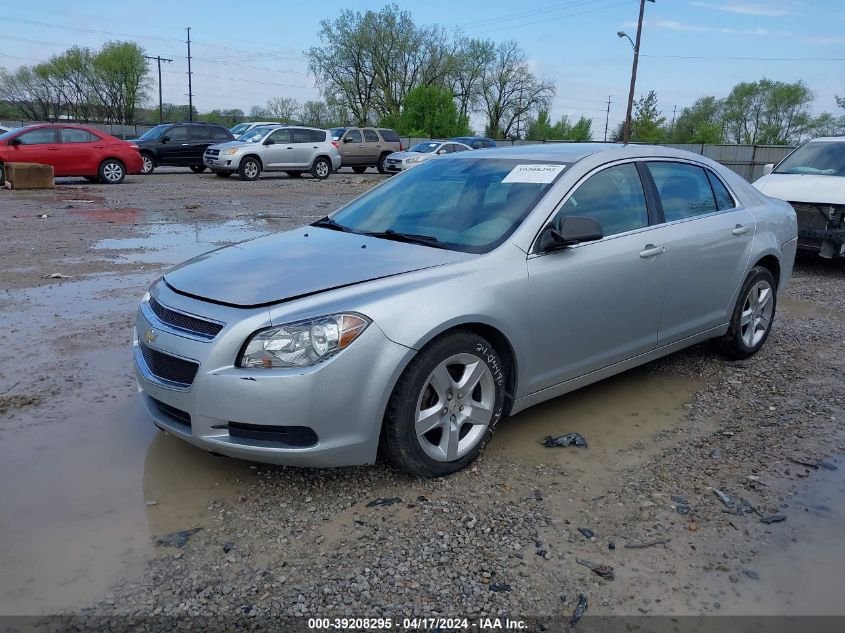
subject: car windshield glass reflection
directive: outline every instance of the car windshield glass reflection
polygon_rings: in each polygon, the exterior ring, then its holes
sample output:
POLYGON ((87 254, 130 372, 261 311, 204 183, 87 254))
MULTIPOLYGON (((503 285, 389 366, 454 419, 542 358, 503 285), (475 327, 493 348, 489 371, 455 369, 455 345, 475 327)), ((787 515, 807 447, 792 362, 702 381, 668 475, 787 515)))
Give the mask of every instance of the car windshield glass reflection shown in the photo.
POLYGON ((427 142, 418 143, 407 151, 413 152, 420 153, 429 153, 435 150, 441 144, 435 143, 427 142))
POLYGON ((256 127, 239 137, 237 141, 243 142, 258 143, 267 135, 271 128, 267 127, 256 127))
POLYGON ((139 137, 139 140, 154 140, 159 138, 170 126, 168 125, 158 125, 149 130, 139 137))
POLYGON ((796 150, 779 165, 774 173, 791 174, 845 176, 845 142, 809 142, 796 150))
POLYGON ((478 253, 487 252, 502 243, 522 222, 563 169, 552 169, 547 182, 531 182, 531 178, 524 175, 526 166, 536 161, 512 159, 478 159, 448 160, 427 162, 371 191, 349 204, 331 217, 336 229, 374 235, 380 237, 425 243, 442 248, 478 253))

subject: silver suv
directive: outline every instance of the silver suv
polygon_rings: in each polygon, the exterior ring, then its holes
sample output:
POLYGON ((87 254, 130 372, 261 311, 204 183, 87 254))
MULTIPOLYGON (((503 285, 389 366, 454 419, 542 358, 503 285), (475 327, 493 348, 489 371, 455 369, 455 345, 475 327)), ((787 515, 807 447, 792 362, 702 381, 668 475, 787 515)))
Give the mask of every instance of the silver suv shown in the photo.
POLYGON ((208 147, 204 155, 204 165, 219 177, 227 177, 236 172, 242 180, 255 181, 263 171, 282 171, 293 177, 297 177, 306 172, 319 179, 324 179, 341 166, 341 157, 326 130, 297 126, 277 126, 256 127, 244 134, 237 140, 208 147))

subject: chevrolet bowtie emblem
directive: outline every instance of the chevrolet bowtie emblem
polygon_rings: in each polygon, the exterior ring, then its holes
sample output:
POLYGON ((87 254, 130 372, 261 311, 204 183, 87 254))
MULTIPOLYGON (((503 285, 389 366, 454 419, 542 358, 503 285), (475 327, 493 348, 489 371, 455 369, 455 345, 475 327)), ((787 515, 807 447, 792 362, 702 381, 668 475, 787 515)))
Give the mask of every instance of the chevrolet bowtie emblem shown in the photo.
POLYGON ((157 339, 157 333, 152 329, 148 329, 145 333, 143 338, 145 342, 149 344, 153 342, 157 339))

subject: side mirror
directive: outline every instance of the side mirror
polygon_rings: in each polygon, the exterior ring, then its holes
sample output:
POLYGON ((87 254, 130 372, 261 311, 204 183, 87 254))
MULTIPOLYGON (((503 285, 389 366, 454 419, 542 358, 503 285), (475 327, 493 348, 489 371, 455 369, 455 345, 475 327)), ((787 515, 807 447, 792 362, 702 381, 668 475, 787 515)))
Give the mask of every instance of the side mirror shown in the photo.
POLYGON ((13 146, 17 146, 22 144, 21 140, 18 137, 14 138, 9 141, 9 145, 13 146))
POLYGON ((442 155, 447 153, 445 149, 441 149, 437 151, 438 156, 439 155, 442 155))
POLYGON ((771 163, 767 164, 764 164, 762 170, 762 174, 763 176, 771 174, 773 170, 775 165, 771 163))
POLYGON ((592 218, 576 216, 565 216, 560 221, 557 226, 553 223, 548 225, 541 234, 538 245, 540 252, 554 252, 582 242, 595 241, 604 238, 603 229, 599 222, 592 218))
POLYGON ((268 139, 263 142, 263 145, 267 146, 274 145, 275 143, 275 141, 271 139, 268 139))
POLYGON ((344 143, 349 143, 353 142, 352 138, 348 137, 345 137, 343 140, 344 143))
POLYGON ((163 136, 160 140, 161 143, 165 144, 169 142, 170 141, 170 137, 168 136, 163 136))

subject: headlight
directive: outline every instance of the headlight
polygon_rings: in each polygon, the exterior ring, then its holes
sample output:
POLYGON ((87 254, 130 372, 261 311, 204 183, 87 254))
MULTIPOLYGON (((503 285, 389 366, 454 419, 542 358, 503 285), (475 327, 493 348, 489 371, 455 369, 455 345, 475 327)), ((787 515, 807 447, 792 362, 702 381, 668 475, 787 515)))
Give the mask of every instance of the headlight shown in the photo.
POLYGON ((250 338, 237 362, 240 367, 257 367, 262 368, 285 367, 301 367, 313 365, 337 353, 352 343, 370 324, 370 320, 360 315, 352 314, 335 314, 292 323, 259 331, 250 338))
POLYGON ((416 163, 421 161, 421 157, 410 157, 405 160, 405 162, 409 164, 416 163))
POLYGON ((221 152, 221 155, 234 155, 238 153, 239 152, 239 148, 228 148, 230 149, 226 149, 221 152))

